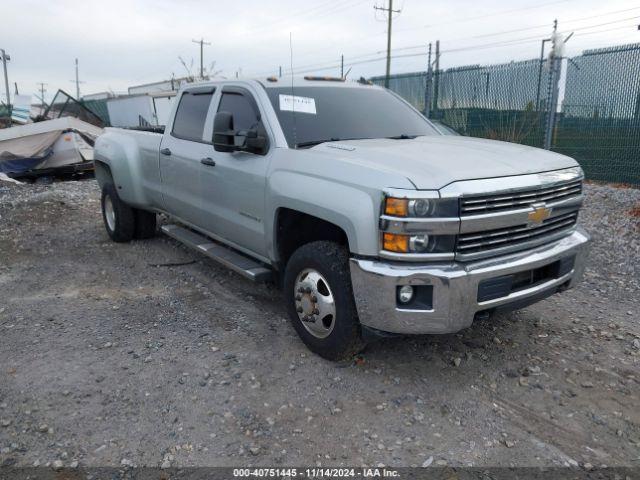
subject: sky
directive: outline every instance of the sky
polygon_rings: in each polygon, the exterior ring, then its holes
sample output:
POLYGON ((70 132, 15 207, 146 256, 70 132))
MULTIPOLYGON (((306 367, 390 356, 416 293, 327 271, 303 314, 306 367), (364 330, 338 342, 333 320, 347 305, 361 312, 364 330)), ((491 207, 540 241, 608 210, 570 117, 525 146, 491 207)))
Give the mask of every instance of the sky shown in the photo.
MULTIPOLYGON (((7 65, 12 95, 15 81, 21 94, 36 94, 39 90, 38 82, 46 83, 45 99, 49 101, 59 88, 76 95, 74 58, 78 59, 81 95, 107 91, 123 94, 131 86, 199 73, 200 46, 192 41, 201 38, 212 45, 204 45, 204 66, 221 77, 262 77, 278 74, 279 66, 288 76, 292 63, 295 74, 340 75, 341 54, 350 79, 384 74, 387 36, 387 14, 373 7, 388 7, 389 0, 319 0, 307 1, 273 0, 247 0, 232 2, 217 0, 100 0, 3 0, 0 45, 11 58, 7 65)), ((391 74, 426 70, 428 43, 440 40, 441 68, 478 64, 485 65, 540 57, 540 41, 550 35, 554 19, 558 19, 558 30, 564 34, 574 33, 567 43, 565 55, 576 55, 587 49, 629 43, 640 43, 640 3, 636 0, 481 0, 394 0, 392 31, 392 55, 391 74)), ((0 100, 5 101, 4 85, 0 84, 0 100)))

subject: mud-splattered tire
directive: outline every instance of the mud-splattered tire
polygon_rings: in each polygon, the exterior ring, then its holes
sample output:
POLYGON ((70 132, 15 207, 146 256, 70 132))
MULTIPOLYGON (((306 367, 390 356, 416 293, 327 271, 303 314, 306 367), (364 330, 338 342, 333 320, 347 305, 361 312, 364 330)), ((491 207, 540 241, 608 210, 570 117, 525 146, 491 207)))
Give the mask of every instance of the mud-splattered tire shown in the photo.
POLYGON ((294 327, 300 337, 310 350, 329 360, 340 360, 350 358, 364 347, 360 325, 353 296, 349 266, 349 254, 345 247, 331 241, 316 241, 302 246, 293 253, 286 266, 284 278, 284 292, 287 309, 294 327))
POLYGON ((102 212, 104 224, 109 237, 116 242, 127 242, 133 239, 135 231, 135 218, 133 209, 125 203, 121 201, 113 184, 108 183, 103 186, 101 200, 102 212))

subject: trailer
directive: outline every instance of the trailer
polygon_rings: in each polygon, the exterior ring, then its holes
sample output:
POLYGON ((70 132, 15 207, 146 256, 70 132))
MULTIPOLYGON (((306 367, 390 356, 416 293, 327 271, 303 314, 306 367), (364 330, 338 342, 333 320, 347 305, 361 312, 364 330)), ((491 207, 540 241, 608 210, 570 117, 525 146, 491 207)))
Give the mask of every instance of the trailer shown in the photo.
POLYGON ((107 108, 111 126, 116 127, 139 127, 160 126, 165 125, 170 111, 175 92, 155 92, 136 95, 118 97, 107 100, 107 108))

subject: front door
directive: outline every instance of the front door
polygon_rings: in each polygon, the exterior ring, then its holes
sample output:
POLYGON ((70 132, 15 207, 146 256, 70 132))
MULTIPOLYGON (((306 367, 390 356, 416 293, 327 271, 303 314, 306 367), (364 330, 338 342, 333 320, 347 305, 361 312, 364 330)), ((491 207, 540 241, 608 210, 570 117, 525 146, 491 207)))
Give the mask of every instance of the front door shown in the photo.
MULTIPOLYGON (((265 225, 264 219, 265 211, 265 197, 266 174, 269 156, 243 152, 217 152, 210 146, 210 155, 216 166, 204 167, 201 179, 201 192, 203 208, 208 212, 216 212, 206 216, 206 230, 218 235, 240 248, 261 256, 266 256, 265 225)), ((260 135, 267 135, 261 120, 260 110, 252 94, 245 88, 231 86, 223 87, 216 111, 224 111, 233 114, 234 130, 245 130, 257 127, 260 135)))

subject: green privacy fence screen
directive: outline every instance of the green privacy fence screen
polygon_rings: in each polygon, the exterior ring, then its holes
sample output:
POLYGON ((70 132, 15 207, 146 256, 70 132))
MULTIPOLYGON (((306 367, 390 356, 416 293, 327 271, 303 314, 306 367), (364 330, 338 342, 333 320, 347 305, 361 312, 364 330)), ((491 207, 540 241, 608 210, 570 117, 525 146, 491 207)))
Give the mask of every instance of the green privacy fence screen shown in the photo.
POLYGON ((575 158, 580 161, 588 178, 640 185, 640 43, 603 49, 586 51, 581 55, 573 58, 567 64, 567 78, 562 113, 558 119, 552 149, 575 158))
MULTIPOLYGON (((555 127, 549 129, 552 150, 571 156, 580 162, 589 179, 629 183, 640 186, 640 43, 617 47, 588 51, 579 56, 562 61, 562 67, 566 73, 566 81, 559 83, 565 95, 561 108, 556 105, 555 127)), ((448 69, 435 73, 432 82, 433 92, 426 92, 427 72, 421 72, 392 76, 388 86, 421 111, 425 111, 425 98, 431 98, 430 117, 441 121, 463 135, 493 139, 543 147, 548 116, 554 107, 549 106, 550 77, 546 62, 537 59, 487 66, 475 65, 448 69)), ((373 77, 372 82, 384 85, 384 77, 373 77)))
POLYGON ((106 126, 110 126, 110 119, 107 107, 107 99, 101 99, 99 100, 83 100, 82 102, 85 106, 99 117, 100 117, 106 126))
MULTIPOLYGON (((441 121, 463 135, 501 140, 538 146, 542 146, 544 134, 545 100, 538 101, 538 97, 545 97, 548 74, 541 70, 538 59, 490 66, 475 65, 453 68, 438 72, 433 79, 432 105, 430 117, 441 121)), ((426 72, 415 73, 392 76, 388 87, 399 94, 422 112, 424 110, 425 102, 426 72)), ((375 77, 371 80, 377 84, 384 85, 384 77, 375 77)))

